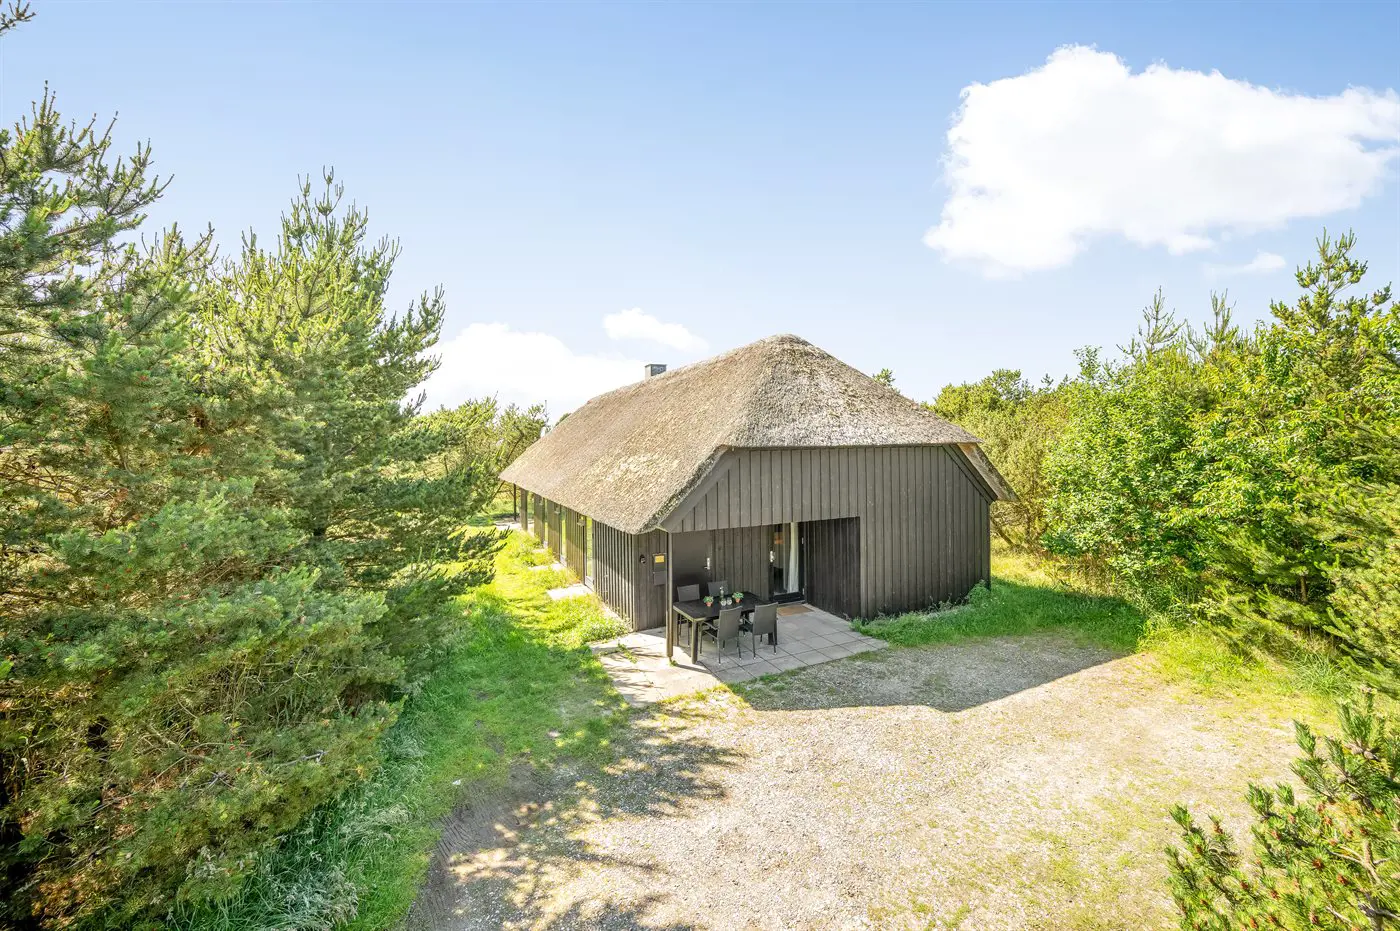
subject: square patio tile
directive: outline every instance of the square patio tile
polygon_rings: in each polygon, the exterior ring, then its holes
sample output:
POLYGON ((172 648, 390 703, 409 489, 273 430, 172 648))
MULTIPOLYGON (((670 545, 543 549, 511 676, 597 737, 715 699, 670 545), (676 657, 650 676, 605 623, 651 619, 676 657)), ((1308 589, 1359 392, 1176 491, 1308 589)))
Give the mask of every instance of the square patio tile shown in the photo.
POLYGON ((852 655, 856 652, 852 644, 837 644, 823 649, 823 652, 834 657, 840 658, 852 655))
POLYGON ((841 636, 839 631, 829 631, 824 631, 814 632, 808 636, 813 639, 819 639, 823 642, 829 644, 836 643, 841 636))
POLYGON ((784 639, 791 640, 806 640, 815 637, 821 637, 826 635, 822 632, 809 629, 788 629, 779 631, 779 637, 780 641, 784 639))
POLYGON ((862 639, 862 635, 848 629, 846 631, 834 632, 825 635, 828 639, 834 643, 839 644, 854 642, 862 639))
POLYGON ((770 660, 770 664, 776 669, 780 671, 785 671, 802 667, 809 664, 798 656, 794 655, 779 655, 777 658, 770 660))
POLYGON ((828 643, 831 642, 829 631, 807 630, 797 634, 792 638, 806 642, 817 640, 828 643))
POLYGON ((794 655, 794 659, 799 660, 803 666, 817 665, 828 661, 833 658, 818 650, 811 650, 806 652, 794 655))

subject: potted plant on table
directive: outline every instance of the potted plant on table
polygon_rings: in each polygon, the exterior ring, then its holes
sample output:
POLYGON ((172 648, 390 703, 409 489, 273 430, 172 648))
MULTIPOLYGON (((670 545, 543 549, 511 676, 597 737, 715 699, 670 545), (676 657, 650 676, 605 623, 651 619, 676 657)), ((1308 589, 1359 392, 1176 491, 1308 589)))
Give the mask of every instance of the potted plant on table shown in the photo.
POLYGON ((744 593, 740 591, 741 592, 733 592, 733 598, 736 604, 741 602, 744 596, 744 593))
POLYGON ((710 595, 704 596, 703 602, 707 608, 713 606, 714 600, 714 596, 710 595))

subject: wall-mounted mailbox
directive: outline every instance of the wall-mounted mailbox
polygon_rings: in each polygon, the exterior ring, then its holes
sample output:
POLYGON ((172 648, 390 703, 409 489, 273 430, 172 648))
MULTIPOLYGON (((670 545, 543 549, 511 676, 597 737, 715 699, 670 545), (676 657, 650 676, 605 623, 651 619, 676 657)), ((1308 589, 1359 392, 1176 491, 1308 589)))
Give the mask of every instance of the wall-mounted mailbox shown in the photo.
POLYGON ((663 586, 667 584, 666 557, 666 553, 657 553, 652 556, 653 572, 653 584, 663 586))

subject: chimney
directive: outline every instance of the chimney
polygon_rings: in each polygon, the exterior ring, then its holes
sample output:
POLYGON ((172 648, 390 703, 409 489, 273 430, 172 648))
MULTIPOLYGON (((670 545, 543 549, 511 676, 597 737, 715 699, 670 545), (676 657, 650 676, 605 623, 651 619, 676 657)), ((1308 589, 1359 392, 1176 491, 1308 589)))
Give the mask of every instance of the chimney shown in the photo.
POLYGON ((645 377, 650 378, 664 373, 667 369, 666 364, 660 363, 649 363, 644 366, 645 377))

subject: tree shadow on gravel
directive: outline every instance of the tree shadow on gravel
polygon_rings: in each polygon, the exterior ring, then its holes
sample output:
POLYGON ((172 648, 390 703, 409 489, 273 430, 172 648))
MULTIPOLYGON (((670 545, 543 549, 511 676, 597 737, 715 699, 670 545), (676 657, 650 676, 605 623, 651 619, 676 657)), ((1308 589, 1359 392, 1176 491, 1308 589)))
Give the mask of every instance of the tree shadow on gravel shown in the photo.
POLYGON ((1080 591, 1057 582, 997 577, 990 588, 975 588, 967 604, 940 610, 915 611, 852 625, 859 632, 905 649, 886 649, 754 681, 735 688, 754 708, 780 710, 925 705, 950 714, 985 705, 1134 653, 1143 637, 1145 617, 1122 597, 1080 591))
POLYGON ((646 860, 596 848, 582 835, 591 825, 617 818, 667 816, 725 800, 728 794, 717 772, 743 762, 743 755, 697 738, 689 723, 704 713, 676 705, 634 714, 619 729, 616 755, 608 765, 559 767, 547 772, 518 766, 505 790, 464 806, 448 819, 425 882, 404 926, 439 931, 511 927, 534 928, 687 928, 691 925, 646 923, 646 914, 662 900, 655 896, 623 904, 592 901, 569 904, 563 912, 551 913, 550 892, 567 878, 581 871, 618 867, 638 876, 656 872, 646 860))
POLYGON ((985 638, 911 649, 889 649, 867 653, 737 685, 733 689, 757 710, 814 710, 839 708, 923 705, 947 713, 956 713, 994 702, 1121 658, 1124 654, 1054 632, 1023 636, 985 638))
POLYGON ((602 931, 695 931, 701 927, 689 922, 659 922, 648 920, 648 915, 663 899, 659 896, 654 895, 643 898, 637 905, 622 905, 613 901, 576 902, 565 911, 550 917, 542 923, 530 925, 536 931, 577 931, 583 929, 602 931))

